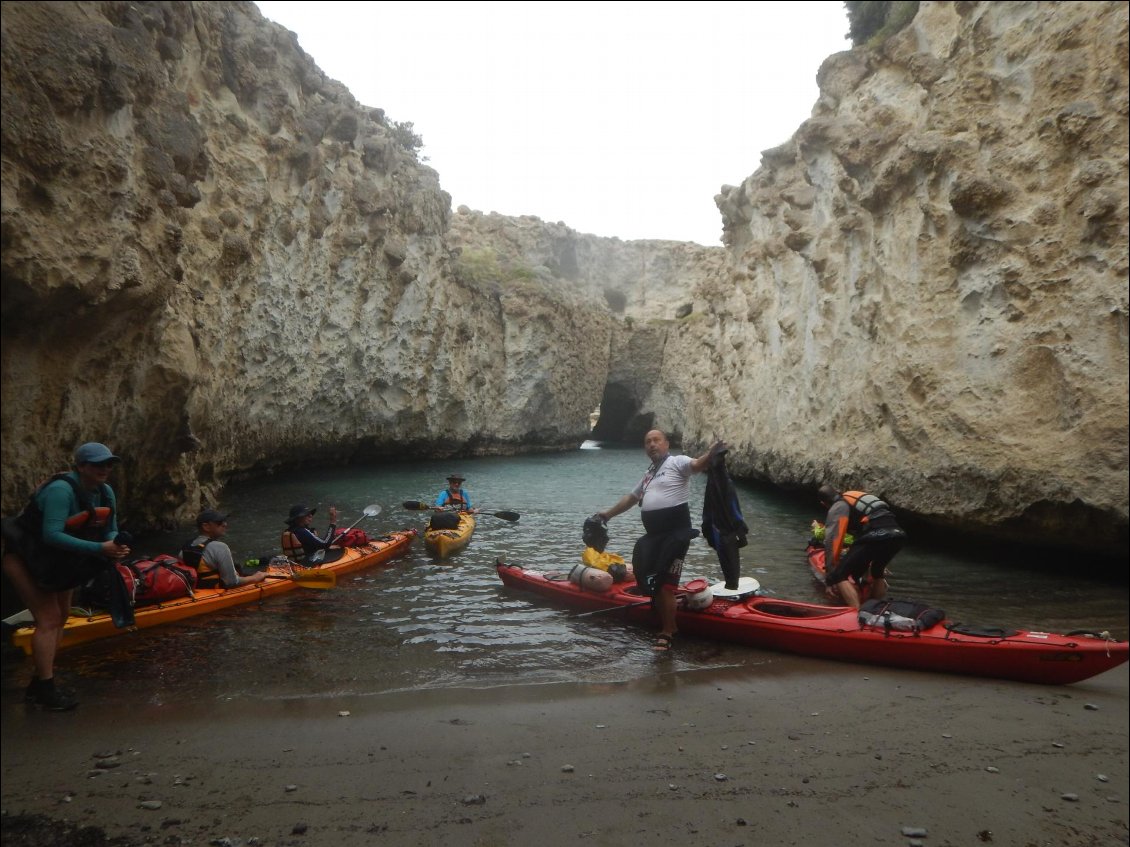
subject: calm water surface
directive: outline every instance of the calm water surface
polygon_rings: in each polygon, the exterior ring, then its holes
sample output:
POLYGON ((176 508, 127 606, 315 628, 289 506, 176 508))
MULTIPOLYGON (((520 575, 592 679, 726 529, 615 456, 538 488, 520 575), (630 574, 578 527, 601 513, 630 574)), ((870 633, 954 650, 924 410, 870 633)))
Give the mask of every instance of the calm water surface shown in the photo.
MULTIPOLYGON (((432 500, 452 470, 465 474, 475 505, 489 511, 516 510, 523 516, 516 524, 481 514, 471 546, 444 563, 432 560, 419 538, 406 555, 380 567, 342 578, 328 591, 297 591, 261 603, 67 650, 58 665, 86 701, 142 700, 154 705, 193 699, 243 700, 329 697, 403 691, 566 682, 598 683, 632 680, 656 673, 651 631, 619 621, 616 613, 580 619, 537 598, 503 587, 494 570, 496 557, 538 569, 567 570, 580 561, 582 523, 591 513, 610 506, 640 478, 648 463, 641 449, 579 449, 568 454, 434 462, 295 473, 229 488, 220 508, 231 513, 228 539, 238 559, 276 552, 284 517, 293 502, 318 506, 314 527, 324 529, 327 506, 337 504, 343 525, 353 522, 370 503, 382 506, 381 514, 359 524, 372 534, 408 527, 423 528, 428 514, 402 510, 404 499, 432 500)), ((1130 597, 1125 583, 1045 571, 1026 571, 990 558, 933 551, 912 541, 892 564, 891 593, 896 597, 929 601, 963 622, 1062 631, 1085 628, 1127 638, 1130 597)), ((742 553, 742 573, 780 597, 823 602, 802 554, 812 519, 822 517, 818 506, 738 484, 743 511, 752 532, 742 553)), ((685 638, 663 666, 664 671, 754 666, 779 660, 779 655, 746 647, 685 638)), ((684 575, 718 581, 722 577, 714 552, 700 538, 692 543, 684 575)), ((641 527, 637 509, 611 521, 609 550, 628 556, 641 527)), ((4 648, 4 688, 9 691, 25 684, 31 664, 16 650, 4 648)), ((151 553, 174 552, 191 530, 176 535, 150 537, 139 546, 151 553)), ((701 508, 704 477, 696 477, 692 513, 701 508)))

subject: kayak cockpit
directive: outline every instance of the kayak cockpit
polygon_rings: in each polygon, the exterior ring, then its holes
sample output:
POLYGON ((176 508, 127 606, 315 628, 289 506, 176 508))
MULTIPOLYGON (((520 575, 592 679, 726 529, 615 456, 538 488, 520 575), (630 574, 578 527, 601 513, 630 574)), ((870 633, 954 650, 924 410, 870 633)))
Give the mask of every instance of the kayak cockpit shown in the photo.
POLYGON ((849 609, 842 607, 819 606, 810 604, 784 601, 767 598, 753 598, 744 605, 747 610, 758 614, 775 617, 799 619, 809 619, 828 618, 840 616, 849 609))

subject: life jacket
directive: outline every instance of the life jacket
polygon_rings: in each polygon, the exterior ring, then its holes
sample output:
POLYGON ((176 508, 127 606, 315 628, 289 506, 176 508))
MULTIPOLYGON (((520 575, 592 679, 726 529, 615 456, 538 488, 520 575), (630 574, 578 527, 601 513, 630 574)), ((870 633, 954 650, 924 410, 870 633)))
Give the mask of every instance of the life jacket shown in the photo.
MULTIPOLYGON (((71 474, 64 472, 54 475, 37 487, 23 510, 13 521, 20 539, 16 547, 36 585, 43 590, 54 592, 72 589, 88 582, 109 567, 109 561, 100 555, 81 554, 48 545, 43 538, 43 512, 38 499, 42 491, 50 484, 62 480, 69 484, 81 511, 65 519, 63 529, 66 534, 78 539, 99 543, 105 540, 106 531, 114 519, 114 510, 111 505, 113 493, 105 483, 101 484, 99 492, 106 506, 94 506, 92 493, 81 485, 71 474)), ((9 532, 5 531, 5 542, 9 541, 9 532)))
POLYGON ((890 515, 890 508, 885 502, 873 495, 860 491, 848 491, 841 494, 842 499, 850 505, 851 511, 849 515, 849 528, 858 534, 858 530, 867 528, 873 518, 883 515, 890 515))
POLYGON ((203 558, 206 547, 216 539, 205 538, 203 542, 197 542, 198 535, 185 543, 182 547, 180 553, 181 561, 195 569, 197 576, 197 584, 205 588, 220 584, 220 574, 203 558))
MULTIPOLYGON (((69 535, 83 540, 100 542, 104 540, 105 528, 109 526, 113 517, 113 508, 109 506, 94 506, 90 491, 86 489, 68 472, 61 472, 54 475, 37 487, 31 496, 28 503, 17 519, 22 529, 38 540, 42 541, 43 524, 43 514, 38 501, 38 496, 47 486, 56 481, 63 480, 69 484, 82 511, 67 518, 64 524, 64 531, 69 535)), ((101 483, 99 492, 104 502, 110 503, 112 495, 108 485, 101 483)))
POLYGON ((295 534, 289 529, 283 532, 281 538, 281 547, 284 555, 289 558, 299 560, 305 556, 305 550, 295 534))
POLYGON ((467 507, 467 501, 461 489, 457 492, 454 492, 447 488, 447 501, 445 505, 450 506, 456 506, 461 510, 465 510, 467 507))
POLYGON ((609 571, 611 566, 619 564, 620 565, 625 565, 624 558, 620 555, 609 552, 601 551, 593 547, 586 547, 582 554, 582 563, 589 567, 605 571, 609 571))

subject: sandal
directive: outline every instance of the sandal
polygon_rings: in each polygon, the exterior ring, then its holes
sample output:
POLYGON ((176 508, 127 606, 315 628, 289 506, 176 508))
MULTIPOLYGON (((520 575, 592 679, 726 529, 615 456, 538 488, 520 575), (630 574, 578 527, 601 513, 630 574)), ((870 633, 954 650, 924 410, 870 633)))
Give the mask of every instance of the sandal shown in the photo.
POLYGON ((671 651, 673 646, 673 640, 674 636, 670 634, 662 633, 657 637, 656 642, 652 649, 656 651, 665 653, 671 651))

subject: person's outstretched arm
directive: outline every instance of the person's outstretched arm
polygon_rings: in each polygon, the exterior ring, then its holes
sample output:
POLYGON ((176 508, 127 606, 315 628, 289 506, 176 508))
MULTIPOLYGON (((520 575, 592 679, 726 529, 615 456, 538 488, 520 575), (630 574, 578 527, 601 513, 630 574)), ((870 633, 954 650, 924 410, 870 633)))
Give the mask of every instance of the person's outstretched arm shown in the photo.
POLYGON ((614 506, 609 509, 595 513, 606 522, 612 518, 626 511, 640 501, 634 494, 630 493, 623 496, 614 506))
POLYGON ((691 468, 693 473, 700 473, 706 469, 713 458, 720 452, 725 449, 725 445, 723 441, 715 441, 706 452, 692 460, 691 468))

